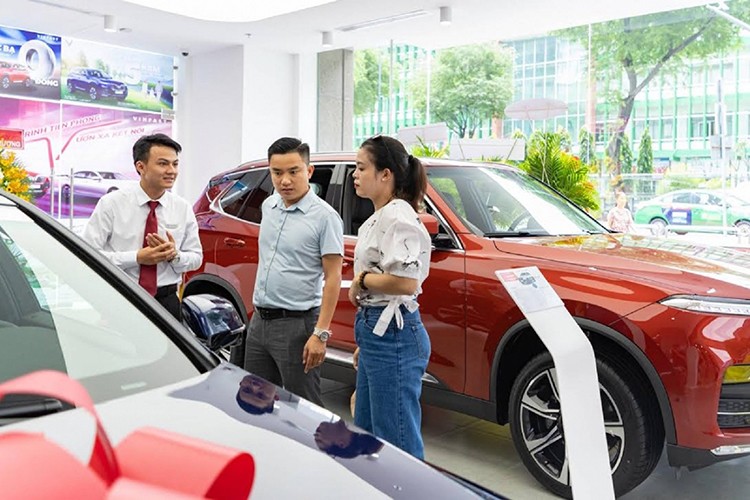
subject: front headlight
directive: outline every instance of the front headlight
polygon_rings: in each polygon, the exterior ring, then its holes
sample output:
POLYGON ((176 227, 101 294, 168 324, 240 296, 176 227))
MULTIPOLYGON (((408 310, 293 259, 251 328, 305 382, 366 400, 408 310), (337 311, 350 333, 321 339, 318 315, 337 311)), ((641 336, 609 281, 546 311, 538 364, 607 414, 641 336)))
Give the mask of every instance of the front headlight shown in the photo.
POLYGON ((659 301, 663 305, 689 311, 714 314, 750 316, 750 301, 741 299, 714 298, 710 297, 692 296, 673 296, 659 301))
POLYGON ((750 365, 746 364, 741 364, 728 367, 724 374, 723 381, 724 384, 737 384, 750 382, 750 365))

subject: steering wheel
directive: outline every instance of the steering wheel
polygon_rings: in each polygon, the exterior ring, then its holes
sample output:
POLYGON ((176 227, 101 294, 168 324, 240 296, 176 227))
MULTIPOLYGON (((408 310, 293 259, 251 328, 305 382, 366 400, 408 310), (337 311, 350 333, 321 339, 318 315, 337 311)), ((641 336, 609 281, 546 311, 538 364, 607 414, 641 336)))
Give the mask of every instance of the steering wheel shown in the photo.
POLYGON ((532 218, 531 214, 527 211, 521 214, 514 219, 508 227, 507 231, 515 231, 522 222, 527 221, 532 218))

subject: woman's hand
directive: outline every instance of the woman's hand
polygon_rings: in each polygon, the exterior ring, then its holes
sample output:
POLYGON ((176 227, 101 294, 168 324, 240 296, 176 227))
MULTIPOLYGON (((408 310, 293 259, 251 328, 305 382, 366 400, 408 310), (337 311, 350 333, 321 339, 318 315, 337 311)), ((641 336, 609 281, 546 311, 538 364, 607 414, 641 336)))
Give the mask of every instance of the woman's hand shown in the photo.
POLYGON ((358 371, 358 363, 359 359, 360 349, 361 348, 357 347, 354 352, 353 355, 353 366, 356 372, 357 369, 358 371))
POLYGON ((359 307, 359 299, 358 297, 361 291, 359 284, 360 282, 360 274, 355 275, 352 281, 351 285, 349 289, 349 300, 355 307, 359 307))

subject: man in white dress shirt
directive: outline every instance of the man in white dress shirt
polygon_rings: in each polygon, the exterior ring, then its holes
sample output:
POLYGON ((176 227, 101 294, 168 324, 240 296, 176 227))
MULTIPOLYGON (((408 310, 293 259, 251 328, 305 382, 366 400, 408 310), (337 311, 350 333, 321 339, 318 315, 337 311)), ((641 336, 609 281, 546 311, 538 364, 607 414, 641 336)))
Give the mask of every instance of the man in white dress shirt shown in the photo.
POLYGON ((149 292, 174 316, 180 320, 180 306, 177 289, 182 277, 182 273, 199 268, 202 261, 202 251, 196 219, 190 205, 183 199, 169 191, 173 186, 178 174, 178 155, 183 148, 175 141, 162 133, 140 137, 133 147, 134 165, 141 178, 137 187, 111 192, 100 199, 85 229, 84 238, 149 292))

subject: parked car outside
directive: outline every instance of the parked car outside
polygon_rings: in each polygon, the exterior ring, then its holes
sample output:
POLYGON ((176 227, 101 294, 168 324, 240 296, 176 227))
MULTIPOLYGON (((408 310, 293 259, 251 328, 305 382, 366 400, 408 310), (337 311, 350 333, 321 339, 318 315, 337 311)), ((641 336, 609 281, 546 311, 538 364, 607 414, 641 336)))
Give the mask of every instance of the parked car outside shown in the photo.
POLYGON ((679 232, 695 231, 700 232, 722 232, 724 227, 724 211, 726 207, 726 224, 730 232, 735 232, 742 236, 750 236, 750 201, 738 197, 732 194, 725 194, 720 191, 704 190, 689 190, 685 189, 671 192, 637 204, 634 216, 635 224, 650 225, 652 233, 656 235, 664 235, 669 229, 679 232))
MULTIPOLYGON (((498 498, 494 494, 444 473, 341 421, 337 416, 236 367, 225 363, 204 347, 148 293, 77 236, 27 202, 0 191, 0 383, 41 370, 56 370, 80 382, 89 394, 112 445, 120 445, 132 432, 149 428, 158 433, 171 432, 201 440, 207 450, 198 465, 203 469, 218 445, 250 453, 256 463, 252 498, 381 498, 498 498)), ((20 432, 41 433, 87 465, 97 451, 92 437, 81 429, 92 429, 90 414, 72 407, 57 397, 41 397, 25 392, 0 399, 0 438, 20 432)), ((203 326, 198 333, 224 335, 228 329, 236 339, 244 328, 231 304, 220 298, 200 294, 184 300, 190 324, 203 326)), ((44 481, 52 481, 54 470, 46 470, 44 481)), ((38 482, 38 469, 29 475, 38 482)), ((4 454, 4 441, 0 439, 0 455, 4 454)), ((53 387, 37 387, 43 393, 53 387)))
POLYGON ((86 92, 90 100, 94 101, 101 98, 114 98, 120 101, 126 100, 128 93, 128 88, 126 84, 118 80, 114 79, 109 75, 98 69, 90 68, 74 68, 68 73, 66 83, 68 91, 72 94, 77 91, 86 92))
POLYGON ((5 61, 0 61, 0 86, 3 90, 7 90, 13 85, 21 85, 27 88, 31 87, 33 83, 28 72, 28 69, 23 65, 16 63, 12 63, 5 61))
MULTIPOLYGON (((129 177, 121 172, 83 170, 73 173, 73 191, 75 197, 101 198, 104 194, 121 189, 131 187, 138 183, 138 180, 129 177)), ((62 176, 56 180, 56 185, 60 185, 62 199, 66 201, 70 199, 71 187, 70 176, 62 176)))
MULTIPOLYGON (((495 271, 537 265, 591 341, 596 357, 613 479, 617 496, 639 485, 657 465, 666 441, 670 465, 697 467, 750 453, 750 255, 638 235, 613 233, 545 185, 512 167, 424 158, 429 181, 424 210, 439 220, 429 274, 420 297, 420 313, 431 338, 432 354, 423 383, 423 401, 503 424, 509 423, 514 443, 524 464, 541 483, 560 496, 571 495, 556 376, 551 356, 495 275, 495 271)), ((195 205, 204 253, 204 267, 189 275, 184 295, 209 292, 230 299, 245 317, 253 314, 252 296, 258 261, 257 244, 262 201, 274 191, 266 160, 258 160, 213 177, 195 205)), ((343 216, 346 252, 342 272, 343 285, 332 326, 323 376, 352 383, 353 328, 355 310, 348 300, 347 281, 353 280, 353 255, 358 227, 374 212, 371 202, 355 196, 352 177, 355 154, 313 154, 312 189, 343 216)))

